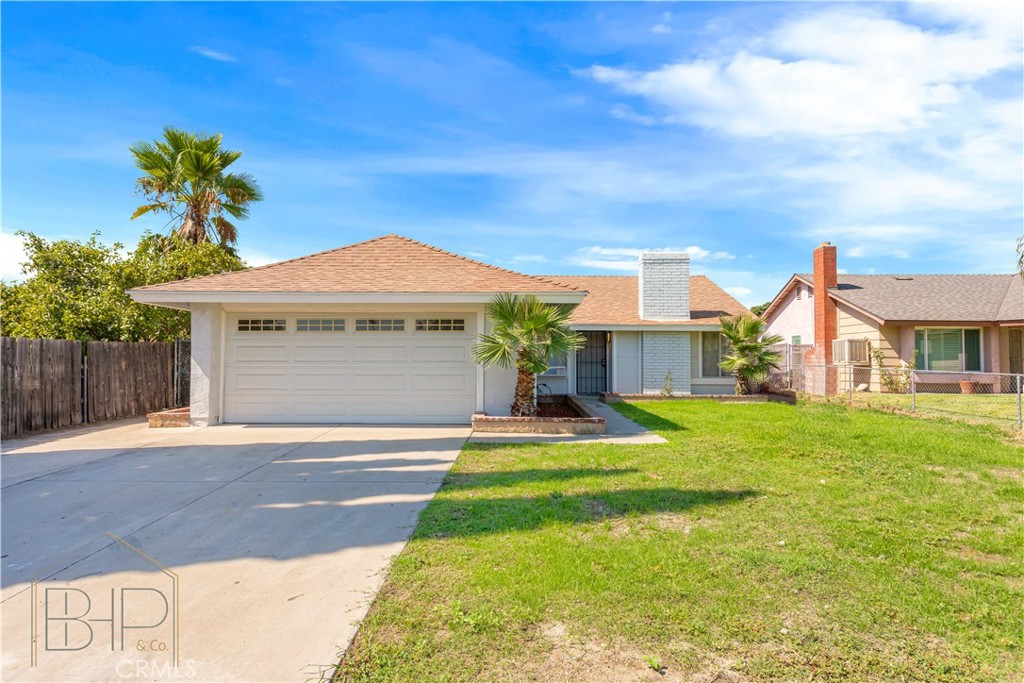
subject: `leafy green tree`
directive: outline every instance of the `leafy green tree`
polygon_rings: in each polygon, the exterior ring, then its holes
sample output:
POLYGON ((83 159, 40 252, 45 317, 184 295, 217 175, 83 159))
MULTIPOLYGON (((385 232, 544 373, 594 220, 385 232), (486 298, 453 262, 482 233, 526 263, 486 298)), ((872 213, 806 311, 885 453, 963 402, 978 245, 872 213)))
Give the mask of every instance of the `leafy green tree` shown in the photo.
POLYGON ((1017 260, 1017 269, 1020 274, 1024 276, 1024 233, 1018 237, 1016 242, 1017 260))
POLYGON ((756 316, 762 315, 767 309, 770 306, 771 302, 766 302, 761 304, 755 305, 750 307, 750 311, 756 316))
POLYGON ((779 368, 781 354, 769 348, 784 341, 780 335, 765 335, 765 322, 756 316, 746 314, 732 318, 720 317, 721 333, 731 345, 728 353, 724 355, 720 364, 721 368, 732 373, 736 380, 736 394, 750 394, 753 384, 766 381, 771 371, 779 368))
POLYGON ((125 253, 122 243, 102 244, 97 232, 88 241, 60 240, 50 241, 28 232, 22 232, 28 259, 22 267, 27 279, 15 284, 0 283, 3 311, 0 321, 0 332, 4 336, 65 339, 126 341, 157 340, 168 341, 189 335, 189 312, 136 304, 126 292, 131 288, 190 277, 243 269, 245 265, 237 256, 218 245, 207 242, 195 244, 178 237, 160 238, 146 234, 133 252, 125 253))
POLYGON ((482 365, 517 369, 517 379, 511 411, 512 416, 536 416, 536 374, 547 371, 550 357, 567 355, 584 345, 584 338, 569 328, 568 321, 572 311, 572 306, 548 304, 531 295, 520 296, 507 293, 495 296, 486 306, 486 314, 493 324, 488 334, 481 333, 474 347, 475 361, 482 365))
POLYGON ((221 148, 222 135, 195 134, 169 127, 165 127, 162 140, 151 142, 140 141, 129 147, 137 166, 144 174, 137 180, 136 188, 148 201, 134 212, 132 219, 152 212, 169 214, 169 223, 177 236, 192 243, 218 241, 227 247, 237 242, 237 226, 229 219, 242 220, 249 216, 249 205, 264 198, 254 176, 246 173, 229 173, 225 170, 242 156, 242 152, 221 148))

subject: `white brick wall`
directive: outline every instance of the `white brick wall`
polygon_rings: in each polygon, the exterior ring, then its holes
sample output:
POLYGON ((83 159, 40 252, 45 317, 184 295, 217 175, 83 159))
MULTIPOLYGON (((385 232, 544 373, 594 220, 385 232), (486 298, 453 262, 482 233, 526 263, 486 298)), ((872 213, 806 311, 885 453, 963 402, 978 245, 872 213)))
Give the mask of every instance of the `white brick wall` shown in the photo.
POLYGON ((639 260, 639 311, 641 319, 654 320, 688 320, 690 316, 689 283, 689 254, 685 252, 643 252, 639 260))
POLYGON ((642 335, 642 394, 661 394, 666 374, 671 370, 673 394, 691 394, 691 334, 687 332, 658 332, 644 331, 642 335))

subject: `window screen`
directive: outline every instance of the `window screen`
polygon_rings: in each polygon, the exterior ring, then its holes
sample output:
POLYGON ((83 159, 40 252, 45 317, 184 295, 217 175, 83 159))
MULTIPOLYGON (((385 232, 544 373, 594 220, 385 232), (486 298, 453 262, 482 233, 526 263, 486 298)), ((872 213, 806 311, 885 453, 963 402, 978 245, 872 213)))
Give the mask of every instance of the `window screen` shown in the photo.
POLYGON ((978 329, 966 329, 963 331, 964 353, 964 370, 969 371, 981 371, 981 331, 978 329))
POLYGON ((724 337, 716 332, 702 332, 701 337, 702 348, 701 353, 701 377, 719 377, 728 376, 728 373, 721 369, 719 364, 723 355, 728 353, 728 345, 724 337))

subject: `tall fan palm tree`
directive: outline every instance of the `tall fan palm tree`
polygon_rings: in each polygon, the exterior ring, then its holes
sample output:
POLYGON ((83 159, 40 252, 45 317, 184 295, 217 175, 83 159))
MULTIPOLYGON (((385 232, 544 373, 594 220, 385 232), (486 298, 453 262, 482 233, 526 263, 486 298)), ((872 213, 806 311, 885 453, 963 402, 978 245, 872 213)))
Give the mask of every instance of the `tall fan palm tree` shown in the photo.
POLYGON ((226 169, 242 156, 242 151, 221 149, 222 135, 194 134, 167 126, 163 132, 163 139, 150 142, 139 141, 130 147, 136 166, 145 174, 136 181, 136 188, 150 203, 141 206, 131 215, 133 220, 152 211, 171 215, 168 223, 179 237, 195 243, 215 240, 228 247, 237 241, 237 228, 230 219, 243 220, 249 216, 249 205, 264 198, 254 176, 246 173, 227 173, 226 169))
POLYGON ((727 340, 731 347, 719 363, 721 368, 732 373, 736 380, 736 394, 751 394, 752 384, 766 381, 771 371, 779 368, 781 354, 770 347, 783 341, 780 335, 765 335, 765 322, 757 317, 746 314, 732 318, 720 317, 721 333, 727 340))
POLYGON ((486 315, 492 322, 491 333, 481 334, 473 350, 476 362, 482 365, 517 369, 517 379, 511 411, 512 416, 536 416, 536 374, 546 371, 552 356, 563 356, 580 348, 585 339, 568 327, 568 320, 572 310, 572 306, 547 304, 531 294, 522 296, 506 293, 495 296, 486 306, 486 315))

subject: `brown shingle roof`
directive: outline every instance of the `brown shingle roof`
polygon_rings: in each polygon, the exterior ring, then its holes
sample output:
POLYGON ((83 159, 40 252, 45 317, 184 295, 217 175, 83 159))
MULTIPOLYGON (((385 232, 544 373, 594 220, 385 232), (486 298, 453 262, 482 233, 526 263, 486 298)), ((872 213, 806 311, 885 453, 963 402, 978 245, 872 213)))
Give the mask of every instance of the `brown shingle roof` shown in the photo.
MULTIPOLYGON (((951 322, 974 322, 1019 320, 1024 318, 1024 301, 1021 297, 1021 275, 950 274, 867 275, 838 275, 838 287, 830 289, 830 294, 839 301, 844 301, 882 320, 889 321, 951 322)), ((811 276, 800 275, 805 278, 810 282, 811 276)))
POLYGON ((399 292, 434 293, 462 292, 473 293, 505 292, 560 293, 575 291, 575 287, 546 277, 526 275, 469 259, 399 235, 391 234, 385 236, 311 255, 237 272, 219 274, 142 287, 142 291, 187 292, 340 292, 373 293, 399 292))
POLYGON ((750 312, 744 306, 705 276, 690 276, 691 319, 687 321, 648 321, 640 318, 638 308, 638 276, 602 276, 568 275, 551 277, 588 292, 586 298, 574 311, 571 322, 575 324, 640 325, 704 325, 717 322, 719 315, 737 315, 750 312))

